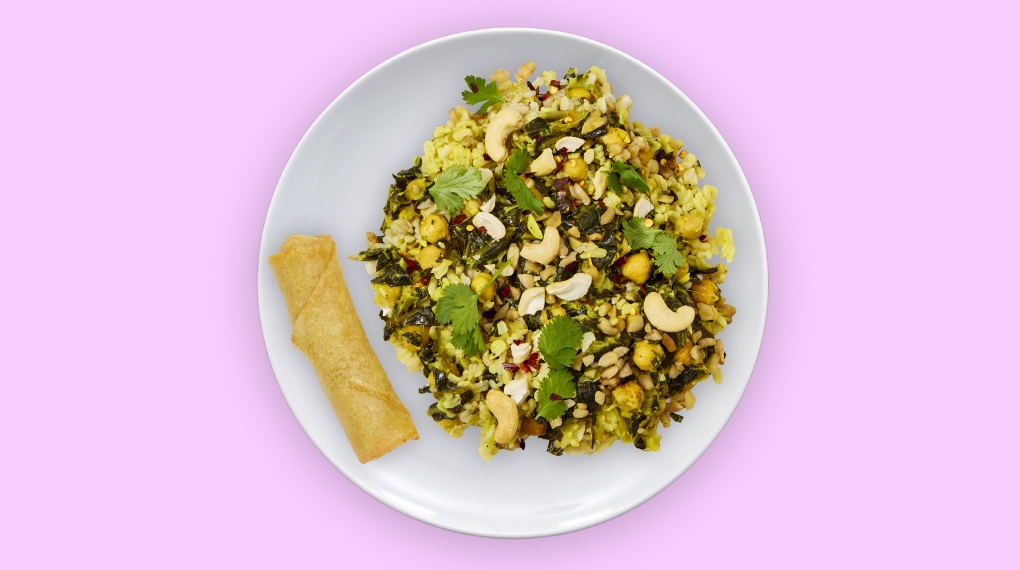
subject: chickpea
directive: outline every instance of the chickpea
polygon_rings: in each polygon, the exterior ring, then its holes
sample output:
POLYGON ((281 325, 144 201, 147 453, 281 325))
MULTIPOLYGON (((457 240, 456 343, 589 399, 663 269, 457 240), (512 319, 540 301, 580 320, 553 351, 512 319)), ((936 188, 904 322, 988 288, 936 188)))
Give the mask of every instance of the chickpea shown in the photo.
POLYGON ((422 237, 429 243, 435 243, 447 237, 448 237, 448 221, 441 215, 433 213, 427 216, 423 219, 419 228, 422 237))
POLYGON ((413 220, 418 216, 418 212, 416 208, 412 205, 407 205, 400 209, 398 215, 398 219, 409 221, 413 220))
POLYGON ((429 269, 439 264, 443 257, 443 250, 437 246, 433 245, 428 245, 420 250, 417 259, 420 266, 424 269, 429 269))
POLYGON ((400 298, 402 293, 402 288, 398 286, 395 287, 384 284, 380 284, 377 289, 377 293, 378 300, 383 301, 380 304, 390 307, 393 307, 400 298))
POLYGON ((464 213, 468 218, 472 217, 480 211, 480 203, 478 199, 471 199, 465 202, 464 213))
POLYGON ((638 154, 639 161, 643 164, 647 164, 652 159, 654 155, 650 148, 646 147, 639 151, 638 154))
POLYGON ((621 268, 621 272, 623 276, 637 284, 644 284, 649 278, 651 271, 651 259, 647 252, 642 250, 629 255, 621 268))
POLYGON ((424 197, 425 191, 425 181, 422 179, 415 179, 408 183, 405 189, 405 197, 415 201, 420 200, 424 197))
POLYGON ((691 349, 693 348, 693 344, 689 339, 684 346, 680 348, 675 357, 675 361, 685 366, 693 364, 694 360, 691 354, 691 349))
POLYGON ((563 174, 567 177, 576 182, 580 182, 586 180, 588 176, 588 165, 580 158, 570 158, 564 165, 563 170, 563 174))
POLYGON ((635 365, 641 370, 648 371, 655 367, 662 358, 664 354, 662 347, 645 340, 639 342, 635 345, 632 358, 635 365))
POLYGON ((691 288, 691 294, 693 299, 696 303, 700 303, 708 305, 714 305, 719 299, 717 286, 712 282, 706 279, 694 283, 691 288))
POLYGON ((550 320, 558 316, 566 316, 566 311, 563 307, 558 304, 551 306, 547 309, 548 313, 548 317, 550 320))
POLYGON ((620 145, 620 148, 629 144, 631 141, 630 137, 627 132, 617 127, 610 127, 607 133, 600 138, 601 142, 608 148, 611 144, 616 144, 620 145))
POLYGON ((723 304, 718 310, 720 314, 728 319, 732 317, 737 313, 736 308, 731 305, 727 304, 723 304))
MULTIPOLYGON (((489 273, 478 273, 473 279, 471 283, 471 289, 477 293, 493 278, 489 273)), ((487 302, 493 300, 495 296, 495 282, 494 282, 478 295, 483 302, 487 302)))
POLYGON ((643 401, 644 395, 644 391, 640 385, 635 381, 631 381, 614 388, 612 391, 613 400, 621 412, 627 413, 639 410, 643 401))
POLYGON ((704 222, 702 217, 695 214, 683 214, 676 223, 676 230, 682 238, 693 239, 701 235, 704 222))
POLYGON ((567 96, 574 99, 581 99, 590 101, 594 101, 594 97, 592 93, 587 89, 583 87, 572 87, 567 90, 566 93, 567 96))

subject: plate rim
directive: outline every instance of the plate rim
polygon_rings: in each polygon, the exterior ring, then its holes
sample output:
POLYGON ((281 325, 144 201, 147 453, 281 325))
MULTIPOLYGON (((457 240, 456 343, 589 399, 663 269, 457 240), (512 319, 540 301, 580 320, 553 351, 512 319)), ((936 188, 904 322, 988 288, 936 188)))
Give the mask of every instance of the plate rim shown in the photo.
POLYGON ((495 538, 534 538, 566 534, 593 527, 622 515, 640 506, 670 486, 693 466, 716 440, 728 424, 753 378, 767 325, 769 288, 768 251, 759 209, 743 169, 725 138, 706 114, 675 84, 656 70, 623 50, 578 34, 538 27, 493 27, 457 32, 435 38, 400 51, 374 66, 345 87, 318 115, 307 128, 292 151, 280 175, 267 208, 261 236, 257 263, 256 294, 263 342, 277 386, 287 403, 294 418, 322 456, 358 488, 384 505, 408 517, 435 527, 467 535, 495 538), (754 331, 755 342, 748 378, 735 402, 716 432, 696 454, 688 465, 664 481, 661 486, 645 490, 641 495, 622 506, 610 509, 609 513, 573 525, 530 532, 489 532, 471 529, 469 524, 458 524, 420 517, 396 501, 392 501, 356 475, 335 462, 312 435, 304 421, 295 411, 293 403, 283 388, 266 332, 267 327, 266 316, 262 308, 263 298, 259 285, 269 268, 264 261, 271 252, 267 247, 268 223, 278 205, 280 189, 290 172, 297 157, 321 121, 359 85, 389 66, 392 62, 443 43, 458 41, 467 38, 492 34, 521 32, 543 34, 581 43, 601 49, 607 49, 654 76, 685 101, 716 135, 726 156, 733 164, 752 207, 755 236, 762 246, 762 268, 764 280, 760 290, 760 299, 763 309, 760 327, 754 331))

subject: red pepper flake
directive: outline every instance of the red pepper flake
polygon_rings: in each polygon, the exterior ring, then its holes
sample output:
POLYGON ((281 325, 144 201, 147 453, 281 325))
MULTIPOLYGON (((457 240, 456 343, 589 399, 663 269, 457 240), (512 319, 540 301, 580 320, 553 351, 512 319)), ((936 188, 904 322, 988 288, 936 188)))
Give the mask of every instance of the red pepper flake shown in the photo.
POLYGON ((524 450, 526 445, 525 441, 523 438, 519 438, 519 443, 521 451, 522 450, 524 450))
MULTIPOLYGON (((499 293, 501 298, 505 298, 510 295, 511 291, 510 287, 508 286, 503 286, 499 291, 499 293)), ((519 339, 516 343, 520 343, 519 339)))
POLYGON ((610 281, 615 284, 619 285, 623 284, 626 278, 621 274, 615 273, 610 276, 610 281))
POLYGON ((487 231, 488 231, 484 226, 480 226, 476 229, 483 235, 487 235, 487 231))
POLYGON ((516 339, 518 340, 514 340, 513 343, 515 345, 520 345, 523 341, 520 339, 516 339))
POLYGON ((462 214, 460 214, 453 219, 452 222, 454 225, 458 225, 462 223, 466 220, 466 215, 462 214))
POLYGON ((539 356, 537 352, 533 352, 528 359, 528 360, 521 364, 521 368, 524 372, 528 373, 533 371, 537 371, 540 367, 538 360, 538 356, 539 356))
MULTIPOLYGON (((558 190, 562 190, 567 184, 569 182, 569 178, 558 178, 554 180, 552 185, 554 189, 558 190)), ((562 192, 562 196, 565 196, 565 192, 566 191, 562 192)))
POLYGON ((627 259, 627 257, 622 257, 620 258, 613 263, 614 267, 621 267, 626 263, 627 259))
POLYGON ((547 99, 552 95, 548 91, 547 92, 543 94, 539 94, 537 97, 539 101, 543 101, 547 99))
POLYGON ((555 393, 551 393, 548 398, 553 401, 560 401, 564 399, 563 397, 555 393))
POLYGON ((405 259, 407 266, 407 272, 412 273, 420 269, 420 265, 415 261, 411 259, 405 259))
POLYGON ((477 93, 479 88, 478 87, 477 85, 472 83, 469 86, 472 92, 473 93, 477 93))
POLYGON ((532 82, 531 81, 527 81, 526 84, 529 90, 534 91, 536 90, 532 82))
POLYGON ((554 87, 559 88, 562 86, 560 82, 557 80, 551 80, 549 84, 550 86, 554 87))
POLYGON ((707 235, 703 234, 698 237, 700 242, 705 243, 709 240, 708 239, 707 235))
POLYGON ((430 277, 426 276, 419 280, 419 285, 424 286, 425 286, 429 283, 430 279, 430 277))
POLYGON ((502 365, 505 370, 515 373, 519 370, 520 367, 518 365, 511 362, 504 362, 502 365))
POLYGON ((565 160, 568 156, 568 151, 565 147, 560 147, 557 151, 565 160))

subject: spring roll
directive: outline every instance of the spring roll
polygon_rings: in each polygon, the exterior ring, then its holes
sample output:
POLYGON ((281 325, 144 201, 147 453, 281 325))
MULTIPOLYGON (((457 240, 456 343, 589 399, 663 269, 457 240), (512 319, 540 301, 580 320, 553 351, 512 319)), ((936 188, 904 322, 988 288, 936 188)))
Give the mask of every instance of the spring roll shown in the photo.
POLYGON ((329 235, 317 236, 291 235, 285 239, 279 252, 268 258, 284 297, 293 328, 292 343, 307 356, 313 365, 322 387, 360 462, 365 463, 384 455, 406 441, 418 438, 418 434, 408 411, 396 394, 370 344, 355 310, 345 282, 333 239, 329 235))

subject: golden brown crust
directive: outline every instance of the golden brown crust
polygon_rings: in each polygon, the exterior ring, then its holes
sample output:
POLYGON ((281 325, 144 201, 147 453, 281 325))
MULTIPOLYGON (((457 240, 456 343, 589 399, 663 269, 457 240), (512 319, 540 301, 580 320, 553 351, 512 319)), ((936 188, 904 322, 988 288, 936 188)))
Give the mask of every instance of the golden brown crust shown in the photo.
POLYGON ((336 253, 336 245, 330 236, 309 236, 291 235, 284 241, 279 252, 269 257, 269 261, 285 298, 293 329, 292 343, 309 358, 320 380, 321 385, 360 462, 365 463, 381 456, 409 440, 419 438, 408 410, 398 398, 368 340, 351 300, 336 253))

